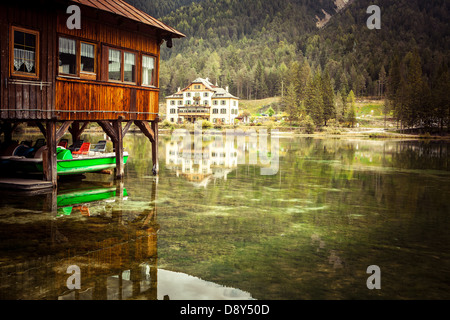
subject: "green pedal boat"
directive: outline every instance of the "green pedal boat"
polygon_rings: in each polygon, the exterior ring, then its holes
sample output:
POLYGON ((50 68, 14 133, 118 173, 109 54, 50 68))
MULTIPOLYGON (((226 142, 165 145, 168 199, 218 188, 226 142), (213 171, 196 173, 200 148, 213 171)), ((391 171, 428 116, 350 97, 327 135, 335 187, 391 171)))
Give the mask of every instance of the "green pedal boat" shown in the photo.
MULTIPOLYGON (((73 156, 70 150, 58 147, 57 150, 57 175, 72 175, 93 172, 97 172, 105 170, 116 168, 116 157, 115 153, 90 152, 89 154, 85 155, 73 156)), ((29 173, 43 173, 43 161, 41 157, 35 158, 13 157, 10 160, 15 171, 29 173)), ((128 153, 124 151, 123 156, 124 165, 127 163, 128 157, 128 153)))

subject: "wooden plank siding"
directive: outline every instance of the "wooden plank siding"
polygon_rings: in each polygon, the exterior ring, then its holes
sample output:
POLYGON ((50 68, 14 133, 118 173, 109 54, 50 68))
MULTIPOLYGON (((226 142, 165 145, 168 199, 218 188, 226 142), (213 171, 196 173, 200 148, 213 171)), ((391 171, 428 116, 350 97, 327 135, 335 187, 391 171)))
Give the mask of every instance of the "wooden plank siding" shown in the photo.
POLYGON ((0 119, 24 120, 31 119, 49 119, 53 116, 49 111, 53 109, 55 69, 55 59, 54 52, 56 37, 56 11, 51 8, 43 8, 37 3, 27 2, 27 6, 20 6, 20 4, 6 4, 3 2, 0 6, 0 54, 1 58, 0 69, 1 73, 0 102, 0 119), (39 32, 39 45, 38 78, 31 78, 12 75, 10 70, 11 56, 12 52, 10 43, 11 39, 11 26, 23 28, 39 32))
POLYGON ((113 120, 121 117, 125 120, 155 120, 158 112, 158 97, 159 93, 157 89, 149 89, 140 87, 126 86, 115 84, 107 84, 90 81, 59 80, 56 83, 56 108, 55 113, 58 120, 113 120))
POLYGON ((90 7, 81 5, 81 29, 68 29, 66 23, 69 16, 66 12, 67 2, 54 0, 52 6, 43 6, 41 1, 26 1, 27 5, 4 3, 0 3, 0 69, 1 73, 0 86, 0 119, 21 121, 34 120, 53 120, 57 121, 74 120, 92 121, 121 119, 125 120, 141 120, 152 121, 157 118, 158 111, 160 46, 167 37, 167 32, 126 18, 122 16, 90 7), (66 76, 58 74, 58 64, 59 37, 65 37, 81 41, 85 41, 96 45, 96 74, 89 77, 66 76), (39 60, 37 77, 31 78, 11 74, 11 67, 13 50, 10 42, 12 26, 39 32, 39 60), (108 47, 136 53, 136 84, 108 81, 108 47), (155 60, 154 86, 141 86, 141 79, 142 54, 153 56, 155 60))
POLYGON ((96 80, 77 79, 60 76, 56 76, 55 114, 59 120, 113 120, 120 117, 124 120, 155 120, 158 114, 159 74, 160 41, 156 34, 152 35, 140 33, 112 26, 118 21, 108 16, 101 16, 102 24, 92 17, 87 16, 82 21, 82 28, 70 30, 66 27, 66 15, 59 14, 57 20, 57 36, 67 36, 73 39, 78 39, 96 44, 97 48, 97 61, 96 80), (107 46, 125 50, 130 50, 137 54, 136 76, 138 81, 136 85, 112 82, 107 81, 107 46), (156 87, 145 87, 139 85, 141 76, 141 54, 155 56, 156 68, 155 75, 156 87))

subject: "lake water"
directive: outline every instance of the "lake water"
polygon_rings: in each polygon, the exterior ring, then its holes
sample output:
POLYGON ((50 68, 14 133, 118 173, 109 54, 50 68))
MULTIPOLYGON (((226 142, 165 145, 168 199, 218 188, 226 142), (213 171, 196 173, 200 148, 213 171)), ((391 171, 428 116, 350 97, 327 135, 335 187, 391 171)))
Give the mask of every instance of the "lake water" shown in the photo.
MULTIPOLYGON (((268 300, 317 299, 450 299, 450 189, 449 142, 374 140, 359 138, 319 138, 263 136, 251 137, 236 136, 235 142, 204 136, 201 144, 168 135, 160 135, 159 156, 160 173, 156 179, 152 174, 151 144, 143 135, 130 133, 125 137, 125 148, 130 154, 123 183, 115 183, 111 175, 89 174, 83 179, 61 179, 56 193, 32 194, 11 193, 2 189, 0 201, 0 299, 264 299, 268 300), (368 266, 379 266, 381 289, 368 290, 368 266)), ((99 141, 104 135, 85 135, 85 140, 99 141)))

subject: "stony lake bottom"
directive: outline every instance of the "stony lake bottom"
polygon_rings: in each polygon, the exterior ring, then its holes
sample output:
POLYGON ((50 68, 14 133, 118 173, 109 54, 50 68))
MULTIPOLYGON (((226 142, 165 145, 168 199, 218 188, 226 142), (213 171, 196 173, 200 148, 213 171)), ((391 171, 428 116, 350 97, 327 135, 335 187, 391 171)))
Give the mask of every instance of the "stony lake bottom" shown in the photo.
MULTIPOLYGON (((277 149, 261 150, 248 137, 239 143, 216 143, 215 139, 204 139, 199 149, 169 135, 161 135, 159 143, 159 176, 152 176, 151 145, 143 135, 128 133, 123 144, 130 157, 125 167, 125 177, 122 183, 115 182, 112 175, 88 174, 81 178, 60 179, 57 192, 27 194, 2 190, 0 200, 0 299, 151 299, 254 299, 277 300, 318 299, 450 299, 450 185, 449 142, 430 140, 375 140, 355 138, 278 137, 276 143, 277 149), (372 265, 379 266, 381 289, 369 290, 367 268, 372 265), (71 265, 79 268, 81 289, 70 289, 71 265), (261 160, 263 155, 271 161, 272 171, 264 172, 269 165, 261 160)), ((85 140, 96 142, 104 135, 85 135, 85 140)))

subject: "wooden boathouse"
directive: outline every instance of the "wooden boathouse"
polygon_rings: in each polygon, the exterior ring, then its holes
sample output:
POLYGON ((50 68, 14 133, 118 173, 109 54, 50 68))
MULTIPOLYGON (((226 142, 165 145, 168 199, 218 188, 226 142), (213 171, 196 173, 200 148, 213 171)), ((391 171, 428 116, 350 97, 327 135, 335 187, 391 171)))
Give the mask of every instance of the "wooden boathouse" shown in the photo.
POLYGON ((43 152, 44 180, 50 181, 54 187, 57 183, 56 158, 57 143, 68 130, 75 143, 89 123, 96 122, 112 140, 116 154, 116 178, 122 178, 124 171, 123 156, 123 137, 133 122, 152 142, 152 157, 154 173, 158 170, 158 111, 160 46, 165 42, 171 48, 173 38, 183 38, 183 34, 121 0, 45 0, 25 1, 18 0, 0 3, 0 131, 4 136, 4 144, 11 140, 13 131, 20 122, 37 126, 45 136, 47 149, 43 152))

